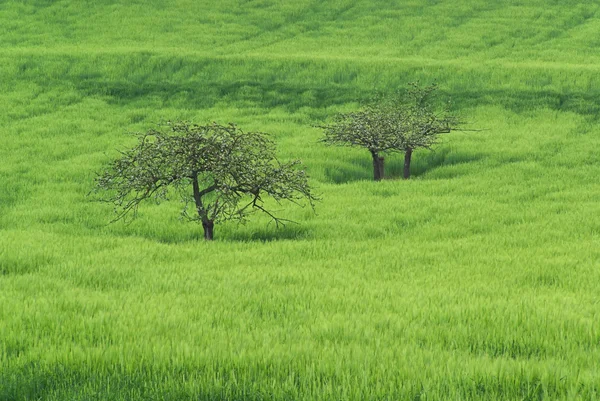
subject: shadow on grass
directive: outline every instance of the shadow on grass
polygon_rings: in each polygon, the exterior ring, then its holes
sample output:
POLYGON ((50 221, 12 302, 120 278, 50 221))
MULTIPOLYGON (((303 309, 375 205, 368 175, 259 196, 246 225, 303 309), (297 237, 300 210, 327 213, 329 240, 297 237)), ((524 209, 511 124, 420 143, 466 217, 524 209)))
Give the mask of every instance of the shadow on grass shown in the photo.
POLYGON ((299 85, 275 82, 270 83, 248 80, 241 80, 234 82, 214 82, 208 85, 198 81, 186 83, 166 82, 145 82, 139 83, 124 81, 115 81, 106 83, 102 85, 92 79, 78 84, 79 88, 85 95, 90 96, 100 94, 109 98, 108 102, 114 104, 128 104, 143 101, 159 100, 165 106, 179 107, 183 105, 189 108, 198 109, 210 108, 223 101, 243 107, 257 107, 270 109, 277 107, 282 107, 288 112, 292 113, 303 107, 308 107, 319 110, 332 105, 342 105, 356 98, 355 88, 333 86, 327 87, 317 87, 313 85, 299 85))
MULTIPOLYGON (((420 152, 419 157, 414 159, 411 165, 411 177, 415 178, 424 176, 438 169, 450 166, 472 163, 483 159, 484 155, 451 152, 449 148, 443 148, 438 150, 428 152, 426 151, 420 152)), ((358 158, 351 159, 349 168, 337 168, 331 167, 325 169, 325 176, 330 183, 341 184, 364 180, 373 180, 373 167, 369 156, 363 158, 358 158)), ((386 156, 385 169, 385 180, 394 180, 403 179, 403 154, 395 154, 386 156)))
MULTIPOLYGON (((178 107, 184 105, 188 108, 201 109, 213 107, 223 101, 241 107, 256 107, 269 109, 280 107, 291 113, 305 107, 321 110, 331 106, 366 101, 382 91, 355 87, 356 72, 336 83, 335 75, 330 76, 331 84, 320 86, 313 83, 282 81, 274 80, 280 77, 261 77, 257 79, 240 79, 233 82, 223 77, 223 81, 212 81, 209 86, 202 79, 192 79, 186 82, 179 82, 144 79, 118 79, 107 81, 97 77, 90 77, 76 82, 78 89, 86 96, 100 95, 107 96, 109 103, 120 104, 127 104, 154 99, 159 101, 165 106, 178 107)), ((571 112, 596 118, 600 113, 600 92, 593 91, 585 92, 574 90, 560 92, 556 90, 522 90, 518 91, 492 88, 481 88, 472 90, 441 91, 441 98, 451 99, 455 109, 459 110, 487 105, 498 105, 519 114, 546 108, 551 110, 571 112)), ((390 86, 398 89, 404 87, 404 83, 400 82, 390 86)), ((209 69, 215 67, 208 65, 209 69)))
POLYGON ((356 181, 367 180, 373 180, 373 166, 368 154, 364 157, 357 157, 350 160, 348 167, 341 168, 337 166, 325 167, 325 176, 328 182, 336 184, 343 184, 356 181))
POLYGON ((271 225, 255 230, 238 230, 232 229, 231 232, 225 233, 222 238, 217 238, 226 241, 257 242, 263 242, 282 241, 307 239, 311 237, 311 232, 305 225, 289 223, 285 226, 278 228, 271 225))
POLYGON ((145 239, 152 240, 165 244, 180 244, 184 243, 202 241, 203 239, 203 234, 202 229, 200 226, 197 232, 191 232, 193 233, 186 232, 179 235, 161 235, 160 233, 156 234, 142 235, 145 239))
MULTIPOLYGON (((265 242, 306 239, 311 237, 311 233, 306 226, 299 224, 289 223, 284 226, 277 228, 272 224, 261 226, 255 229, 250 229, 242 225, 238 226, 234 224, 215 225, 214 241, 219 242, 265 242)), ((204 237, 202 227, 198 226, 196 231, 183 230, 177 233, 169 232, 160 233, 162 232, 144 233, 136 232, 116 234, 121 237, 136 237, 164 244, 171 245, 191 243, 204 243, 204 237)))
POLYGON ((473 91, 468 90, 451 92, 447 91, 443 93, 443 98, 450 98, 456 109, 473 108, 483 105, 499 105, 517 114, 526 113, 541 109, 547 109, 564 112, 571 112, 597 119, 600 112, 600 92, 595 91, 583 92, 571 90, 560 92, 553 90, 525 90, 515 91, 500 89, 491 89, 487 88, 473 91))
MULTIPOLYGON (((482 160, 485 156, 477 154, 471 154, 451 152, 450 149, 446 148, 429 152, 412 162, 411 169, 411 177, 421 177, 426 178, 427 175, 432 173, 437 170, 448 166, 465 165, 482 160)), ((444 177, 447 178, 451 178, 458 175, 457 173, 451 177, 444 177)))
MULTIPOLYGON (((428 82, 435 81, 441 83, 440 99, 450 99, 457 110, 490 105, 498 105, 520 114, 540 109, 574 112, 595 119, 600 118, 600 90, 577 83, 563 82, 565 71, 540 68, 533 76, 507 77, 502 88, 497 88, 492 77, 494 70, 488 67, 465 69, 447 65, 425 70, 422 65, 400 64, 392 68, 384 67, 376 61, 374 65, 344 61, 306 59, 274 60, 249 58, 189 57, 159 56, 152 52, 134 52, 127 55, 101 55, 94 57, 32 55, 19 57, 17 72, 10 80, 38 83, 43 87, 63 88, 63 83, 87 97, 102 96, 108 103, 157 105, 201 109, 225 103, 242 107, 265 108, 281 107, 291 112, 305 107, 321 110, 330 106, 366 101, 378 93, 393 93, 414 81, 428 82), (521 86, 526 77, 527 85, 521 86)), ((581 75, 580 82, 595 79, 595 72, 577 71, 581 75)))

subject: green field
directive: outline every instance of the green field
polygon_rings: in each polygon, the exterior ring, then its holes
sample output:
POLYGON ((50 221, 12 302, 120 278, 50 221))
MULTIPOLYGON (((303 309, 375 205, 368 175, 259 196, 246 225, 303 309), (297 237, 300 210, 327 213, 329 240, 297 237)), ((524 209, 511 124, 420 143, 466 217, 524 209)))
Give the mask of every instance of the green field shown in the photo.
POLYGON ((284 1, 268 0, 4 1, 0 10, 0 401, 62 400, 599 400, 600 396, 600 7, 591 1, 555 0, 284 1), (302 158, 321 201, 313 211, 286 205, 276 210, 300 224, 277 229, 260 215, 244 225, 227 223, 216 226, 214 243, 202 241, 202 227, 179 220, 180 203, 144 204, 135 222, 110 224, 112 208, 89 197, 97 171, 135 141, 127 132, 144 131, 168 119, 234 122, 244 129, 271 132, 283 160, 302 158), (372 183, 371 159, 366 150, 327 147, 318 142, 323 132, 315 127, 380 92, 392 93, 414 81, 437 82, 442 93, 476 132, 452 132, 431 152, 415 152, 412 180, 402 181, 402 155, 386 157, 387 180, 372 183))

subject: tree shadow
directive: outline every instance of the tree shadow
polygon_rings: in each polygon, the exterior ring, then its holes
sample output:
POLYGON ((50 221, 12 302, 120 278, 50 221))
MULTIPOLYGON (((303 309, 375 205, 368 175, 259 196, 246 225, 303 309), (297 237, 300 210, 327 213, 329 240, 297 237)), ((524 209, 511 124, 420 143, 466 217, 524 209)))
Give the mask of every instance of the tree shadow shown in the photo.
POLYGON ((310 230, 304 225, 290 223, 282 227, 277 228, 272 225, 269 225, 256 230, 233 230, 224 234, 223 237, 216 239, 219 240, 237 242, 265 242, 282 241, 308 239, 311 238, 312 234, 310 230))
POLYGON ((356 181, 369 180, 373 180, 373 166, 369 156, 365 155, 365 157, 356 157, 351 159, 342 166, 325 166, 325 176, 328 182, 336 184, 343 184, 356 181))
MULTIPOLYGON (((419 158, 414 160, 411 166, 411 177, 425 177, 436 170, 449 166, 464 165, 482 160, 484 156, 480 154, 474 154, 454 152, 447 148, 444 148, 429 152, 419 158)), ((455 172, 454 173, 444 178, 451 178, 460 175, 455 172)))
MULTIPOLYGON (((277 228, 272 224, 265 225, 261 227, 250 229, 242 225, 230 224, 216 224, 214 242, 265 242, 306 239, 311 238, 312 234, 308 228, 300 224, 289 223, 284 226, 277 228)), ((111 235, 123 238, 141 238, 162 244, 171 245, 195 243, 204 243, 204 238, 202 227, 198 225, 197 230, 191 230, 183 229, 179 232, 175 233, 171 232, 144 232, 136 231, 111 233, 111 235)), ((0 276, 2 272, 0 268, 0 276)))
MULTIPOLYGON (((483 159, 485 155, 453 152, 448 148, 442 148, 438 150, 428 152, 424 151, 420 153, 419 157, 413 159, 411 166, 411 177, 415 178, 424 176, 436 170, 444 167, 453 166, 475 162, 483 159)), ((330 182, 336 184, 344 184, 352 182, 367 180, 373 180, 373 167, 369 157, 355 157, 348 162, 343 168, 337 167, 325 167, 325 173, 326 179, 330 182)), ((395 154, 386 156, 385 165, 385 180, 395 180, 403 178, 403 154, 395 154)), ((452 176, 458 176, 455 172, 452 176)))
POLYGON ((143 235, 143 237, 150 240, 154 240, 160 243, 165 244, 179 244, 192 242, 203 241, 203 234, 202 229, 200 226, 197 231, 193 232, 186 232, 175 236, 173 235, 154 234, 148 235, 143 235))

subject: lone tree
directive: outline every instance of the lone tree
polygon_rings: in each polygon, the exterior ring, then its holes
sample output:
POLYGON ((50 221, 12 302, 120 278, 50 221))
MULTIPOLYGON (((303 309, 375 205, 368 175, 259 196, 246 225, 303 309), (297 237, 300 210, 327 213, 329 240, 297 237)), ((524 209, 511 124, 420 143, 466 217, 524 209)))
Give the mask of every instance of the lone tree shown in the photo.
POLYGON ((138 135, 138 144, 131 149, 121 152, 121 157, 111 162, 107 169, 97 177, 95 191, 107 191, 107 196, 101 199, 114 204, 117 215, 113 222, 129 215, 136 216, 139 204, 146 200, 152 199, 158 202, 169 199, 172 194, 179 194, 184 202, 183 216, 202 224, 205 240, 212 240, 215 223, 230 220, 244 221, 253 212, 263 212, 273 219, 277 226, 291 220, 279 218, 264 206, 263 196, 270 196, 278 203, 288 200, 299 205, 304 200, 312 207, 315 200, 308 183, 306 174, 298 160, 282 163, 275 157, 275 144, 262 132, 244 132, 235 125, 221 125, 214 123, 207 125, 198 125, 185 122, 167 123, 167 131, 151 130, 138 135), (188 215, 188 208, 192 204, 196 212, 188 215))
POLYGON ((338 114, 332 124, 321 126, 324 130, 323 142, 330 145, 352 146, 366 148, 371 154, 373 160, 374 180, 378 181, 384 178, 384 159, 381 154, 398 152, 405 154, 403 177, 407 180, 410 176, 410 167, 413 151, 420 148, 430 149, 438 140, 439 135, 457 129, 460 123, 459 119, 449 111, 448 106, 438 111, 433 100, 437 90, 436 84, 421 88, 417 83, 411 83, 404 96, 398 96, 391 98, 384 98, 370 103, 358 111, 338 114))

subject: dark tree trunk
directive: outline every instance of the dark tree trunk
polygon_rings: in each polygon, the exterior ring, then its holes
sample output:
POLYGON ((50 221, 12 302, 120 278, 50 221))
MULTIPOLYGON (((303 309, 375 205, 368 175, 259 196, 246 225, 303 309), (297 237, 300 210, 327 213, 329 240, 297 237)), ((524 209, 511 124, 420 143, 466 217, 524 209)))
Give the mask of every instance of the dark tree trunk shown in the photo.
POLYGON ((204 234, 204 239, 208 241, 214 240, 213 239, 214 225, 214 221, 210 220, 206 220, 208 221, 203 221, 202 226, 203 226, 204 234))
POLYGON ((405 153, 404 163, 403 178, 405 179, 409 179, 410 177, 410 167, 413 149, 407 149, 405 153))
POLYGON ((384 158, 379 156, 380 155, 376 152, 371 152, 372 154, 373 163, 374 179, 375 181, 379 181, 383 179, 384 177, 384 158))
POLYGON ((203 205, 202 200, 202 195, 200 190, 199 185, 197 174, 194 173, 192 177, 193 195, 196 206, 197 212, 202 222, 204 233, 204 239, 208 241, 213 240, 214 224, 214 220, 210 220, 208 217, 208 214, 203 205))

